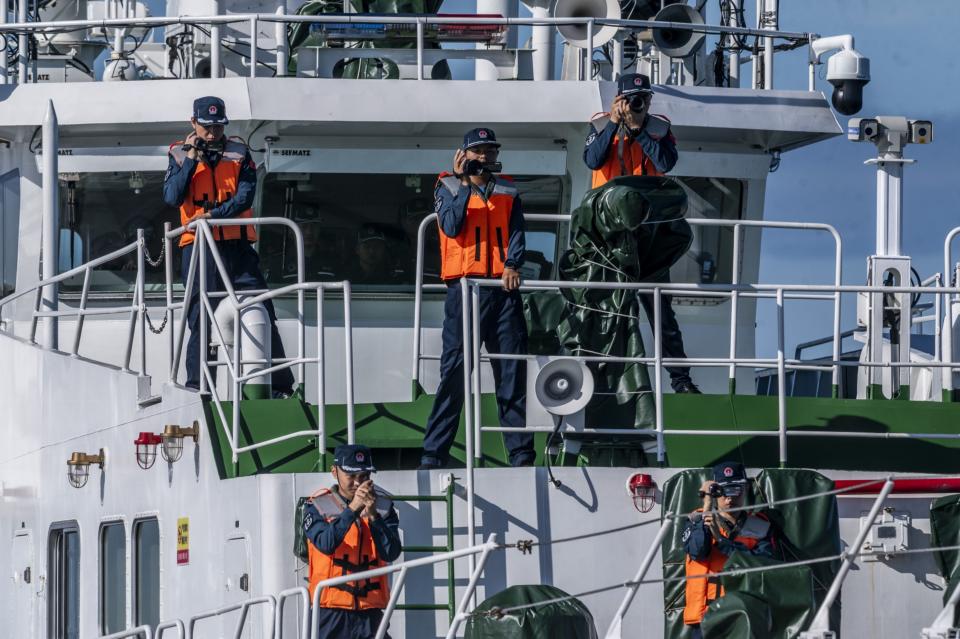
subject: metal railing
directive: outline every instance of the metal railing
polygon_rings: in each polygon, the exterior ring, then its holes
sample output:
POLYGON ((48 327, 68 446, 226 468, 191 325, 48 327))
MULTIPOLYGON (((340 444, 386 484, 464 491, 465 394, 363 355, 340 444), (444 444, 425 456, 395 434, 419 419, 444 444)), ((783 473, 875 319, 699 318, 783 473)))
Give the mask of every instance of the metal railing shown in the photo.
MULTIPOLYGON (((430 565, 463 557, 473 559, 480 554, 480 558, 475 567, 471 560, 470 577, 465 591, 445 637, 451 639, 456 636, 457 631, 467 617, 467 612, 489 555, 494 550, 499 548, 495 534, 490 534, 485 543, 427 557, 322 581, 318 583, 314 591, 311 602, 312 607, 310 639, 318 639, 318 622, 317 617, 320 599, 323 588, 339 585, 394 573, 399 573, 391 588, 391 596, 376 635, 376 639, 382 639, 385 634, 407 575, 409 569, 430 565)), ((472 545, 473 536, 469 540, 472 545)))
MULTIPOLYGON (((165 242, 168 256, 174 239, 190 231, 194 232, 194 246, 185 284, 179 330, 170 345, 171 377, 175 382, 187 328, 187 322, 194 286, 199 278, 198 296, 200 344, 209 344, 208 324, 218 337, 221 345, 227 344, 223 329, 217 320, 211 299, 213 292, 207 290, 207 251, 211 257, 224 290, 221 296, 232 306, 234 325, 234 342, 232 358, 214 362, 208 359, 208 349, 201 348, 200 375, 200 391, 210 393, 232 452, 232 463, 237 463, 239 454, 299 437, 316 437, 320 458, 326 451, 326 402, 324 292, 328 290, 340 290, 343 296, 347 443, 355 443, 355 423, 351 288, 349 281, 327 283, 303 281, 304 259, 302 234, 297 224, 286 218, 263 218, 211 220, 202 218, 182 227, 165 231, 165 242), (296 366, 299 370, 301 383, 305 381, 307 364, 317 367, 318 430, 302 430, 243 446, 239 445, 241 415, 237 405, 242 399, 244 382, 296 366), (246 291, 254 296, 241 300, 240 296, 244 291, 235 289, 212 234, 211 227, 277 225, 288 227, 294 234, 297 258, 297 280, 295 284, 265 291, 246 291), (297 293, 297 356, 293 358, 272 358, 270 362, 243 358, 240 317, 243 310, 289 293, 297 293), (307 357, 305 353, 305 291, 314 291, 316 295, 316 357, 307 357), (217 367, 224 367, 230 375, 234 405, 229 432, 222 399, 217 390, 212 370, 217 367), (244 375, 244 365, 272 364, 244 375)), ((170 296, 173 288, 172 267, 167 267, 168 314, 172 323, 173 305, 170 296)))
MULTIPOLYGON (((44 279, 31 286, 0 299, 0 318, 6 305, 34 292, 33 311, 31 315, 28 342, 36 345, 38 320, 43 317, 74 317, 77 321, 73 341, 68 354, 77 357, 79 353, 85 318, 89 316, 103 316, 129 313, 129 325, 126 345, 124 351, 122 370, 129 372, 135 336, 139 327, 141 354, 138 372, 142 375, 146 374, 145 348, 146 332, 144 318, 145 307, 144 296, 144 241, 142 229, 138 229, 137 240, 112 252, 50 278, 44 279), (92 308, 88 307, 91 273, 97 267, 136 252, 137 265, 136 280, 131 304, 126 305, 92 308), (40 310, 43 293, 48 288, 80 275, 84 276, 79 306, 73 309, 40 310)), ((6 324, 12 320, 3 320, 6 324)))
MULTIPOLYGON (((419 80, 430 79, 423 71, 426 25, 476 25, 518 27, 556 27, 578 25, 587 28, 587 51, 594 51, 594 35, 601 27, 610 26, 629 32, 660 28, 723 36, 753 36, 763 39, 765 88, 772 88, 774 40, 778 39, 811 49, 811 43, 819 36, 811 33, 782 31, 774 29, 670 22, 647 20, 631 20, 582 17, 556 18, 543 17, 515 18, 421 15, 374 16, 361 14, 289 15, 279 12, 266 14, 245 13, 205 16, 116 17, 103 19, 29 22, 25 12, 18 15, 17 22, 0 25, 0 32, 5 36, 16 36, 19 40, 18 83, 26 83, 28 63, 27 37, 49 36, 72 31, 97 30, 107 34, 111 29, 116 33, 135 28, 150 30, 178 25, 190 28, 209 27, 210 41, 211 78, 219 78, 221 62, 221 28, 227 25, 248 25, 249 42, 244 43, 242 31, 237 31, 239 46, 246 44, 250 52, 247 57, 250 77, 258 77, 258 66, 266 64, 258 59, 259 45, 259 23, 274 24, 274 75, 286 76, 289 54, 284 25, 303 24, 357 24, 402 25, 414 27, 419 80)), ((808 54, 807 86, 809 91, 814 91, 816 58, 808 54)), ((115 55, 122 58, 134 52, 126 52, 123 38, 115 37, 109 44, 115 55)), ((5 60, 0 57, 0 83, 8 83, 5 60)), ((592 79, 592 73, 581 74, 581 79, 592 79)), ((349 51, 345 50, 344 57, 349 58, 349 51)))
MULTIPOLYGON (((732 228, 732 286, 736 287, 740 284, 744 229, 771 229, 824 232, 832 237, 834 245, 833 286, 840 287, 842 280, 842 259, 843 247, 842 238, 832 225, 819 223, 803 223, 757 220, 736 220, 696 218, 686 220, 691 226, 732 228)), ((439 356, 422 355, 422 307, 424 290, 443 290, 447 287, 442 284, 423 284, 425 234, 428 227, 436 223, 437 215, 431 214, 424 218, 418 228, 414 320, 414 331, 412 378, 414 385, 420 384, 420 363, 425 360, 438 360, 439 356)), ((730 360, 737 360, 739 299, 741 295, 739 289, 735 288, 731 292, 729 351, 730 360)), ((833 294, 832 359, 836 361, 840 359, 840 328, 841 318, 840 295, 839 291, 833 294)), ((571 216, 567 214, 524 214, 525 220, 564 223, 569 223, 571 216)), ((728 372, 728 379, 731 392, 735 391, 736 379, 736 365, 731 363, 728 372)), ((832 367, 832 384, 835 397, 839 383, 839 365, 835 363, 832 367)), ((474 339, 475 361, 479 355, 479 345, 474 339)), ((474 388, 479 388, 479 374, 475 372, 474 388)), ((714 293, 704 292, 703 296, 718 296, 714 293)), ((701 297, 699 286, 694 294, 701 297)), ((813 299, 830 299, 821 295, 813 299)), ((571 288, 590 288, 586 285, 571 288)))
POLYGON ((102 637, 99 639, 120 639, 141 636, 145 639, 160 638, 163 631, 176 628, 180 638, 193 639, 195 625, 201 621, 240 611, 233 635, 234 639, 239 639, 246 628, 250 609, 256 606, 264 605, 268 607, 268 616, 273 639, 280 639, 284 636, 283 629, 284 603, 291 598, 298 598, 303 607, 302 614, 299 610, 295 621, 299 639, 323 639, 318 637, 318 615, 320 598, 324 588, 355 582, 392 574, 398 574, 391 587, 391 595, 376 635, 376 639, 382 639, 385 635, 410 570, 443 562, 451 562, 459 558, 481 556, 476 567, 471 569, 470 577, 455 613, 451 618, 445 639, 452 639, 469 615, 468 611, 490 553, 503 548, 496 540, 496 535, 490 534, 484 543, 370 570, 350 574, 318 582, 311 599, 305 587, 290 588, 275 595, 265 595, 226 605, 190 616, 185 622, 179 619, 163 622, 157 628, 155 636, 149 626, 142 626, 102 637))
MULTIPOLYGON (((268 605, 270 618, 276 618, 277 608, 276 598, 270 594, 230 604, 205 612, 191 616, 186 623, 186 639, 193 639, 194 628, 197 622, 204 620, 218 617, 239 611, 239 616, 232 639, 240 639, 244 630, 250 607, 261 605, 268 605)), ((272 627, 276 627, 275 621, 272 627)))

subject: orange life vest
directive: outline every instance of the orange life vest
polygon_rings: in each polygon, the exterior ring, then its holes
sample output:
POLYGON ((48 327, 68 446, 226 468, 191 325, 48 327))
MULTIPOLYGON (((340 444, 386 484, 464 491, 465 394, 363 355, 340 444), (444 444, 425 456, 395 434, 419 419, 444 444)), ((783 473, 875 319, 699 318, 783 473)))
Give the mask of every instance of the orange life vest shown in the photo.
MULTIPOLYGON (((318 583, 324 580, 382 567, 387 564, 379 559, 367 518, 361 515, 351 526, 340 545, 332 555, 323 554, 308 540, 309 588, 311 601, 318 583)), ((390 598, 388 579, 384 576, 324 588, 321 593, 319 604, 321 608, 333 608, 355 610, 384 609, 390 598)), ((320 490, 310 502, 328 522, 340 515, 346 506, 338 494, 330 490, 320 490)), ((391 505, 384 497, 378 496, 377 510, 383 512, 384 508, 388 511, 391 505)))
MULTIPOLYGON (((499 174, 495 179, 492 191, 486 200, 475 192, 472 187, 465 221, 459 234, 455 237, 449 237, 440 228, 441 280, 451 280, 466 276, 500 277, 503 273, 508 247, 510 218, 517 190, 511 178, 499 174)), ((460 187, 460 179, 448 173, 442 173, 437 183, 455 195, 460 187)))
MULTIPOLYGON (((191 179, 189 188, 180 207, 180 217, 181 225, 186 225, 195 218, 205 212, 204 203, 215 207, 236 195, 239 175, 247 154, 247 146, 235 139, 226 139, 222 157, 213 169, 204 161, 199 160, 191 179)), ((244 239, 252 242, 256 240, 256 234, 253 226, 222 226, 213 228, 213 236, 216 241, 244 239)), ((187 156, 187 152, 182 150, 183 141, 170 145, 169 152, 178 165, 182 165, 187 156)), ((181 237, 179 244, 182 247, 194 242, 194 232, 186 232, 181 237)), ((248 209, 235 216, 235 218, 252 218, 253 209, 248 209)))
POLYGON ((592 188, 598 188, 614 178, 626 175, 639 175, 660 176, 664 175, 656 167, 652 161, 644 152, 640 143, 629 137, 625 138, 619 134, 613 139, 605 162, 600 168, 592 171, 592 188), (624 146, 621 154, 621 144, 624 146))
MULTIPOLYGON (((685 586, 685 606, 683 616, 684 623, 688 625, 700 624, 710 602, 724 595, 724 590, 717 581, 708 577, 691 579, 689 577, 721 572, 728 558, 721 552, 714 541, 706 561, 694 560, 687 554, 685 566, 687 580, 685 586)), ((734 538, 734 541, 751 550, 756 547, 769 528, 769 520, 763 514, 750 514, 741 530, 749 530, 759 528, 764 530, 764 535, 754 536, 746 532, 734 538), (750 519, 758 520, 763 523, 751 522, 750 519)), ((720 533, 726 537, 727 533, 722 526, 718 526, 720 533)), ((694 512, 702 512, 701 508, 694 512)))

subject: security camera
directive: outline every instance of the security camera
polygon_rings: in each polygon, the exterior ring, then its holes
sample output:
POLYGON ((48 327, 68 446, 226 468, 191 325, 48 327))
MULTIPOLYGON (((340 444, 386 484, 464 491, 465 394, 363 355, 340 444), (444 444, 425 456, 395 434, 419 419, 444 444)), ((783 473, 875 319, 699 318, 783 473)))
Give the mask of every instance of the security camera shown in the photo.
POLYGON ((933 125, 931 121, 925 120, 910 120, 909 125, 909 142, 917 144, 926 144, 932 142, 933 134, 933 125))
POLYGON ((858 141, 873 140, 880 134, 880 122, 875 118, 853 118, 848 121, 847 133, 848 139, 852 141, 858 141))
POLYGON ((820 63, 820 57, 829 50, 840 49, 829 59, 827 67, 827 79, 834 87, 831 101, 835 109, 843 115, 853 115, 863 107, 863 87, 870 81, 869 60, 854 49, 852 35, 843 35, 816 39, 811 46, 811 55, 814 63, 820 63))

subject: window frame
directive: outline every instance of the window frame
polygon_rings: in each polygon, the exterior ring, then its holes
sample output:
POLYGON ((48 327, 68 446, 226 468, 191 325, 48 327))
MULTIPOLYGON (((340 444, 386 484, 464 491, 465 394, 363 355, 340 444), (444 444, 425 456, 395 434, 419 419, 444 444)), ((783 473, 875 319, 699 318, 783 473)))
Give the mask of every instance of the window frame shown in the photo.
POLYGON ((107 529, 114 527, 120 527, 123 541, 123 571, 122 576, 123 612, 123 626, 119 630, 127 628, 128 560, 128 541, 125 519, 109 519, 101 522, 98 533, 98 550, 99 554, 98 561, 98 623, 99 631, 104 635, 119 631, 115 629, 106 628, 106 604, 107 598, 105 577, 106 573, 105 549, 106 533, 107 529))
MULTIPOLYGON (((81 568, 82 548, 79 525, 76 519, 52 523, 48 533, 47 566, 47 575, 50 585, 47 603, 47 636, 51 639, 67 639, 65 621, 67 614, 64 606, 66 583, 63 577, 70 574, 66 572, 68 557, 64 549, 64 540, 68 534, 76 535, 77 550, 76 571, 79 585, 79 573, 81 568)), ((76 588, 76 626, 79 634, 82 615, 80 601, 81 588, 76 588)))
POLYGON ((134 627, 146 624, 142 619, 141 594, 141 553, 139 547, 140 533, 144 524, 152 523, 156 524, 157 536, 157 562, 156 566, 157 582, 157 623, 159 623, 161 615, 161 574, 163 538, 158 514, 140 516, 131 523, 131 554, 132 564, 130 572, 131 585, 130 589, 131 595, 131 615, 134 627))
POLYGON ((19 234, 21 218, 20 211, 20 169, 13 169, 0 176, 0 298, 15 292, 18 268, 19 248, 19 234), (7 236, 7 223, 11 216, 15 220, 13 236, 13 270, 11 275, 5 272, 5 264, 8 260, 4 243, 7 236), (16 183, 17 199, 17 206, 11 208, 12 212, 7 211, 6 203, 3 197, 3 191, 10 180, 16 183), (12 284, 11 288, 7 291, 7 284, 12 284))

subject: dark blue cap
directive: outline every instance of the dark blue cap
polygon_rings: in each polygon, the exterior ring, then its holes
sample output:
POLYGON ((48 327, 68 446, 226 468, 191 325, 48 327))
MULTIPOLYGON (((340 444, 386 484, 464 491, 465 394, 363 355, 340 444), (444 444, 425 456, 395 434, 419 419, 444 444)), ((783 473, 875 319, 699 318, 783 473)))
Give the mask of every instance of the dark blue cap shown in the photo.
POLYGON ((736 483, 746 483, 747 479, 744 467, 740 462, 724 462, 713 467, 713 476, 715 482, 720 485, 736 483))
POLYGON ((648 76, 641 74, 631 73, 622 75, 618 80, 618 95, 628 96, 641 93, 650 94, 654 94, 648 76))
POLYGON ((196 99, 193 104, 193 116, 200 125, 225 125, 229 123, 225 109, 225 105, 222 99, 212 96, 204 96, 196 99))
POLYGON ((333 464, 348 473, 377 472, 373 464, 371 450, 366 446, 345 444, 337 446, 334 452, 334 459, 333 464))
POLYGON ((464 135, 462 149, 465 150, 472 147, 487 144, 499 147, 502 145, 496 141, 495 132, 491 129, 482 127, 470 130, 464 135))

